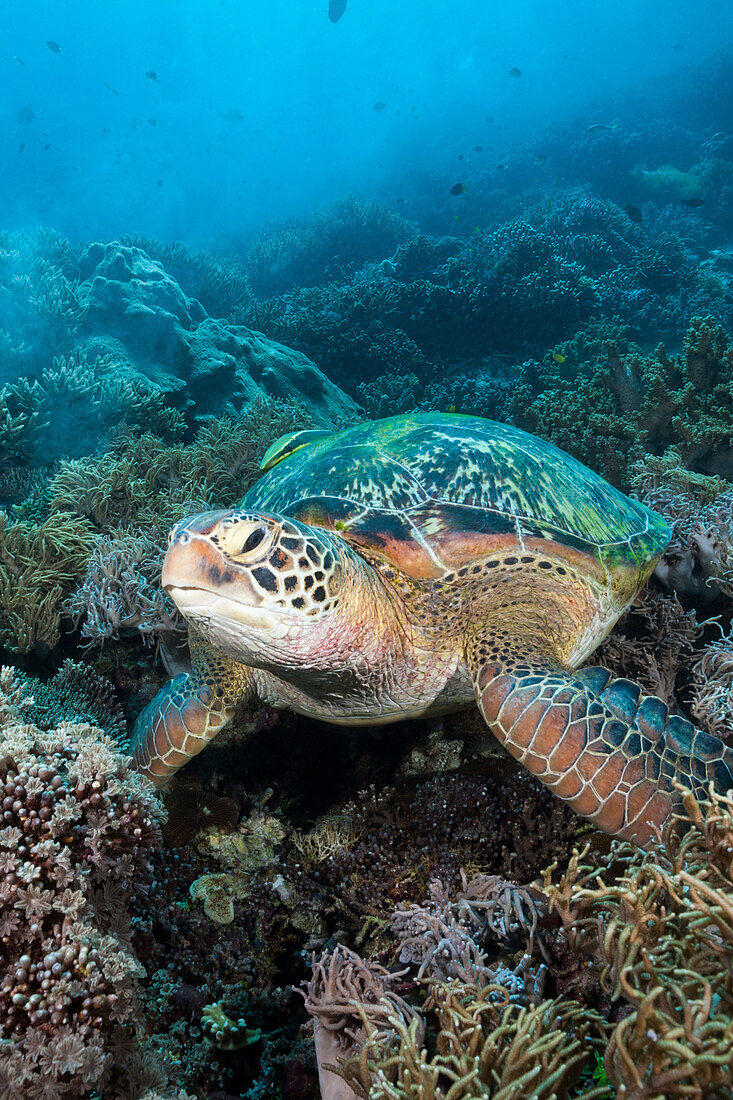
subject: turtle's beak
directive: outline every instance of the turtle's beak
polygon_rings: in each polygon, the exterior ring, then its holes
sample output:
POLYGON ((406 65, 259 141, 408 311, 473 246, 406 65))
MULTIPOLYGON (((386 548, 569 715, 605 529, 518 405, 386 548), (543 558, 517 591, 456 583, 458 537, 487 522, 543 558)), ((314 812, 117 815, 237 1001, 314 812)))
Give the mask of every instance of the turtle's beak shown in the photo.
POLYGON ((263 600, 251 584, 246 570, 236 568, 224 555, 216 542, 216 533, 222 522, 229 519, 231 512, 217 511, 197 515, 182 521, 173 528, 163 565, 161 583, 184 613, 189 605, 210 602, 201 598, 205 594, 211 594, 251 606, 258 606, 263 600))

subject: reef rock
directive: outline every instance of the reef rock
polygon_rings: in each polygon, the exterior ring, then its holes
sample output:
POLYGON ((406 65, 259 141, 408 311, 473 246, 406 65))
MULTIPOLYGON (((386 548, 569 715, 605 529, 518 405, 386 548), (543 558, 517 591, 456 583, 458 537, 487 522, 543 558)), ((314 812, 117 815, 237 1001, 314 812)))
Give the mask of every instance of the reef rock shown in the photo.
POLYGON ((188 298, 175 280, 140 248, 115 242, 90 245, 81 256, 79 296, 84 308, 81 349, 98 356, 106 344, 120 366, 120 373, 129 379, 149 382, 180 406, 185 403, 196 416, 237 415, 259 394, 297 399, 307 406, 315 422, 328 425, 357 413, 357 404, 334 384, 306 356, 249 329, 210 318, 196 298, 188 298))

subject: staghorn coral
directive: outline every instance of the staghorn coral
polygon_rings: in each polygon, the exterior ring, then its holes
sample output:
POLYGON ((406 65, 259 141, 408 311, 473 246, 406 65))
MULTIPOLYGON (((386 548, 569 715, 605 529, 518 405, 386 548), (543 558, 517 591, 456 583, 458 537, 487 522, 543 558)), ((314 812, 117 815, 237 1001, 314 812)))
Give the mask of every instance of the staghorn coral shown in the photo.
POLYGON ((50 230, 40 230, 33 235, 21 232, 0 232, 0 327, 3 349, 0 371, 0 384, 14 381, 19 375, 32 377, 45 368, 49 353, 67 353, 71 348, 84 314, 83 304, 79 298, 75 265, 76 255, 68 242, 50 230))
POLYGON ((626 843, 615 842, 608 857, 587 863, 588 847, 575 852, 565 873, 553 883, 554 865, 545 872, 545 886, 551 910, 559 915, 572 950, 589 953, 599 974, 601 985, 612 1001, 627 1006, 611 1036, 603 1061, 609 1080, 624 1100, 672 1100, 676 1097, 727 1095, 733 1084, 733 829, 733 799, 711 793, 711 802, 700 805, 690 792, 684 796, 682 813, 667 824, 657 850, 645 853, 626 843))
POLYGON ((346 815, 322 818, 311 831, 305 834, 294 833, 292 837, 293 846, 306 863, 316 865, 343 851, 352 848, 361 836, 361 828, 346 815))
POLYGON ((46 732, 26 722, 25 684, 15 685, 10 670, 3 670, 0 742, 0 778, 3 801, 3 827, 0 831, 0 862, 4 876, 0 889, 0 936, 5 964, 0 986, 0 1092, 6 1097, 82 1097, 91 1088, 125 1077, 118 1065, 118 1053, 134 1041, 140 1025, 138 979, 144 974, 130 947, 128 900, 144 893, 149 878, 148 856, 158 839, 163 810, 150 786, 130 769, 130 761, 102 731, 91 726, 63 724, 46 732))

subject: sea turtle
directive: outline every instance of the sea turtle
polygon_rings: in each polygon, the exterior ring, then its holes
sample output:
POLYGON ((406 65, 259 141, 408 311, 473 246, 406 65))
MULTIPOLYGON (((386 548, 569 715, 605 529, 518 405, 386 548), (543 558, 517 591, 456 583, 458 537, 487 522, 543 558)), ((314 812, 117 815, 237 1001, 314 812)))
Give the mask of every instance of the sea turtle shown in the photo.
POLYGON ((489 727, 510 752, 562 799, 605 831, 648 844, 680 798, 675 779, 705 794, 711 780, 720 791, 733 787, 733 750, 670 711, 662 701, 600 667, 580 668, 650 576, 671 535, 664 520, 555 447, 510 426, 464 415, 425 413, 360 424, 339 432, 296 432, 275 443, 262 460, 264 474, 234 510, 200 513, 177 524, 171 533, 161 581, 189 623, 193 670, 172 680, 140 715, 132 738, 137 767, 158 785, 200 751, 231 719, 238 703, 254 699, 337 724, 374 724, 448 712, 477 703, 489 727))

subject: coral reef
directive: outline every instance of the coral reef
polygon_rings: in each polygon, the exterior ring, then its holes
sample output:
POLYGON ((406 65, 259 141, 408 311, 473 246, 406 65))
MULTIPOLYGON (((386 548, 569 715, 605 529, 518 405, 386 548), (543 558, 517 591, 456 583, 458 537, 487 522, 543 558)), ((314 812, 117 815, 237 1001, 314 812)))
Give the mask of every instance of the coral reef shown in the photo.
POLYGON ((351 195, 329 205, 317 213, 311 221, 304 223, 293 221, 259 234, 250 245, 245 256, 244 265, 250 285, 258 296, 267 297, 280 294, 295 287, 314 286, 341 277, 353 268, 388 256, 416 234, 415 228, 398 214, 376 203, 361 201, 351 195))
POLYGON ((706 646, 691 670, 692 696, 690 707, 693 717, 702 727, 721 739, 730 742, 733 738, 733 640, 730 631, 706 646))
MULTIPOLYGON (((560 341, 571 341, 577 329, 596 321, 612 327, 619 316, 636 332, 672 339, 695 317, 711 313, 733 324, 733 297, 723 284, 698 271, 698 259, 676 231, 661 223, 642 232, 615 203, 568 189, 495 228, 477 228, 468 239, 430 240, 423 235, 400 247, 392 258, 334 278, 329 284, 312 287, 305 281, 244 315, 246 320, 271 336, 305 352, 335 382, 356 396, 358 385, 370 387, 383 377, 378 391, 357 391, 380 414, 389 407, 373 397, 393 393, 402 406, 413 374, 426 386, 442 384, 447 367, 470 378, 481 372, 481 359, 503 357, 510 363, 528 355, 541 356, 560 341)), ((532 370, 539 371, 533 397, 553 390, 552 356, 545 367, 526 369, 523 384, 533 387, 532 370)), ((595 363, 585 369, 592 380, 595 363)))
POLYGON ((620 1096, 641 1098, 725 1095, 733 1085, 733 989, 733 930, 731 924, 733 824, 733 800, 714 795, 710 804, 701 805, 688 793, 679 820, 668 823, 657 851, 644 853, 626 844, 615 844, 605 861, 584 863, 588 851, 575 853, 566 872, 553 884, 548 870, 545 879, 551 910, 560 916, 571 948, 589 953, 598 969, 601 987, 614 1003, 623 1002, 628 1008, 613 1030, 604 1057, 605 1071, 620 1096))
POLYGON ((5 967, 0 989, 0 1092, 10 1100, 33 1097, 82 1097, 91 1086, 100 1087, 123 1075, 123 1051, 132 1049, 141 1026, 139 980, 144 973, 129 942, 130 899, 143 896, 150 882, 149 854, 158 837, 163 810, 149 785, 137 775, 111 739, 93 726, 63 724, 46 732, 26 722, 23 682, 16 684, 8 668, 1 675, 3 829, 0 838, 3 875, 0 923, 5 967))
POLYGON ((691 665, 697 658, 696 645, 703 632, 694 611, 684 609, 676 595, 666 595, 649 587, 628 610, 616 628, 594 653, 589 663, 609 668, 615 675, 638 682, 645 692, 660 698, 669 706, 676 706, 676 695, 687 677, 691 665))
POLYGON ((633 463, 647 456, 674 455, 678 462, 706 472, 725 474, 730 464, 730 423, 733 412, 733 348, 723 327, 711 316, 694 318, 686 334, 682 353, 671 358, 661 345, 651 357, 634 350, 625 355, 611 342, 607 343, 603 360, 577 364, 572 358, 559 363, 550 355, 544 363, 528 362, 523 365, 511 406, 518 425, 552 441, 623 488, 629 488, 633 463))
POLYGON ((673 535, 652 582, 592 657, 724 740, 733 737, 733 255, 733 145, 725 112, 732 62, 723 55, 666 83, 619 95, 508 150, 497 166, 467 155, 468 191, 456 200, 442 175, 400 179, 394 208, 350 196, 305 219, 198 248, 140 237, 74 244, 49 231, 0 234, 0 644, 24 670, 0 674, 0 953, 0 1095, 11 1100, 109 1096, 137 1100, 266 1100, 573 1097, 648 1100, 731 1095, 733 804, 721 797, 700 806, 690 798, 653 853, 612 845, 505 757, 474 713, 381 728, 340 729, 268 710, 237 714, 232 727, 164 793, 169 823, 156 796, 129 771, 125 730, 168 672, 187 669, 186 627, 158 582, 169 527, 187 513, 234 505, 258 475, 258 460, 274 438, 289 431, 420 409, 470 413, 517 424, 558 444, 666 516, 673 535))

